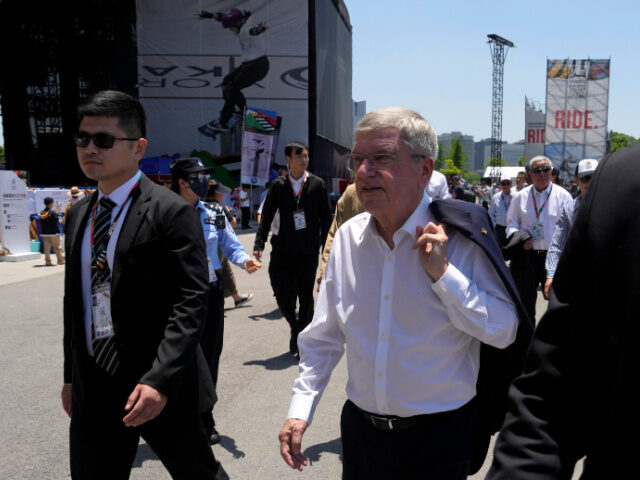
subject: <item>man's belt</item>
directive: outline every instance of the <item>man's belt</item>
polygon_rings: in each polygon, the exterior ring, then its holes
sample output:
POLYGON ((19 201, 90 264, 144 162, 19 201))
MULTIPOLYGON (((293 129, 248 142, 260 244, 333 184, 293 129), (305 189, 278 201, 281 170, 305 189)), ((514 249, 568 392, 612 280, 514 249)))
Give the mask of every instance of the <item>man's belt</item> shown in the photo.
POLYGON ((534 250, 535 253, 540 256, 543 256, 547 254, 547 250, 534 250))
POLYGON ((405 430, 443 420, 459 412, 471 404, 471 402, 455 410, 440 412, 429 414, 424 414, 407 417, 389 416, 371 413, 361 409, 351 401, 347 400, 364 418, 371 422, 376 429, 386 431, 405 430))

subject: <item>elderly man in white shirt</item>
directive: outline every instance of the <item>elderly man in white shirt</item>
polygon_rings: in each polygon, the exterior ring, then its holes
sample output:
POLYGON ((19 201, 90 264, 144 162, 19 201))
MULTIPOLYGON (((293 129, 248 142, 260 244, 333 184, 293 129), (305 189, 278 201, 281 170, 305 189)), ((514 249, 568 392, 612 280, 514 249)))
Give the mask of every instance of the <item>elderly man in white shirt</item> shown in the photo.
POLYGON ((565 203, 572 202, 572 198, 568 191, 558 185, 551 182, 551 175, 552 167, 550 159, 544 156, 535 156, 530 162, 532 185, 526 187, 514 197, 507 214, 507 239, 519 231, 531 237, 522 242, 522 250, 512 257, 510 267, 522 301, 531 319, 535 319, 535 306, 537 298, 537 290, 539 286, 544 287, 546 280, 545 259, 553 237, 556 222, 565 203))
POLYGON ((469 470, 474 420, 474 401, 481 341, 501 349, 513 343, 517 329, 516 308, 488 258, 475 243, 435 222, 428 207, 430 200, 424 190, 433 171, 433 157, 437 148, 437 134, 425 119, 409 109, 394 107, 370 112, 356 125, 356 140, 351 157, 356 177, 356 192, 366 212, 350 219, 336 233, 313 321, 297 338, 301 357, 288 417, 279 435, 282 457, 291 468, 302 470, 307 463, 301 452, 302 437, 310 422, 331 373, 346 349, 348 373, 347 396, 341 420, 344 479, 439 478, 450 480, 466 478, 469 470))

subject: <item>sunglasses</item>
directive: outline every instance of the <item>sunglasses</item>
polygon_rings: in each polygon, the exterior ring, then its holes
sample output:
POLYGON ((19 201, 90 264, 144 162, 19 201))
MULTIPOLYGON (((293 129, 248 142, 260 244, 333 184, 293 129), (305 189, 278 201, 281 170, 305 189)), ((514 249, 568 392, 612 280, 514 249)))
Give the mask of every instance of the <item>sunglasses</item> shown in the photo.
POLYGON ((586 183, 587 183, 591 180, 592 176, 593 175, 586 175, 584 176, 579 178, 581 182, 586 183))
POLYGON ((106 149, 112 148, 115 141, 117 140, 134 141, 138 141, 140 138, 132 138, 116 137, 110 134, 101 132, 92 135, 83 131, 79 131, 75 136, 75 145, 78 147, 87 147, 91 139, 97 148, 106 149))
POLYGON ((539 167, 532 170, 532 172, 536 174, 547 173, 551 171, 553 169, 550 167, 546 166, 544 167, 539 167))
POLYGON ((510 186, 511 184, 511 182, 501 182, 501 185, 504 186, 510 186))

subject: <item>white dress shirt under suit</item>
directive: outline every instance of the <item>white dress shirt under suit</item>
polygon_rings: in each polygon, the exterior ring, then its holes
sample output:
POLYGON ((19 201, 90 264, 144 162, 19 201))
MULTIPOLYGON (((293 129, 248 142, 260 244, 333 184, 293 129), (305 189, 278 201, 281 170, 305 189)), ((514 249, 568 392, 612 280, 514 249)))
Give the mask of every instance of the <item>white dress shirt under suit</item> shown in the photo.
POLYGON ((413 249, 416 225, 424 226, 433 219, 428 209, 429 199, 425 193, 418 207, 400 230, 393 235, 394 249, 390 249, 378 233, 372 216, 366 212, 347 221, 336 233, 313 321, 297 338, 300 351, 299 377, 295 382, 288 417, 311 421, 315 408, 334 368, 342 356, 346 345, 348 372, 347 392, 349 399, 362 409, 374 413, 404 417, 457 409, 474 398, 479 365, 480 341, 502 349, 513 342, 517 328, 516 310, 500 279, 482 250, 471 241, 451 230, 447 248, 449 266, 441 279, 434 283, 420 263, 417 251, 413 249))
POLYGON ((548 250, 552 240, 556 222, 563 205, 567 202, 573 202, 572 198, 568 191, 558 185, 550 183, 544 191, 538 192, 533 185, 526 187, 514 197, 507 214, 507 237, 517 231, 523 231, 533 235, 532 226, 536 224, 542 224, 543 239, 533 241, 533 250, 548 250), (537 219, 533 199, 534 195, 538 210, 544 206, 537 219))

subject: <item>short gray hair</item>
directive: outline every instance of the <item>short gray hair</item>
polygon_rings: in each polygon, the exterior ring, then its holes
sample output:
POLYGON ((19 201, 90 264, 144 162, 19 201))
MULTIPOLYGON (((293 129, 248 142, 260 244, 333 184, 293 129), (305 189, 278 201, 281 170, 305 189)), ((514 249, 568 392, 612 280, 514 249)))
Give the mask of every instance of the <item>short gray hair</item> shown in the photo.
POLYGON ((547 157, 543 155, 540 155, 533 157, 530 161, 529 167, 533 167, 533 164, 536 162, 546 161, 547 162, 552 166, 552 164, 551 160, 547 157))
POLYGON ((355 128, 355 134, 356 138, 360 135, 367 134, 371 132, 388 128, 394 128, 398 130, 402 139, 413 154, 423 155, 435 158, 438 152, 438 146, 437 135, 434 128, 418 113, 410 109, 403 107, 389 107, 381 109, 375 110, 366 114, 357 124, 355 128))

